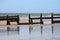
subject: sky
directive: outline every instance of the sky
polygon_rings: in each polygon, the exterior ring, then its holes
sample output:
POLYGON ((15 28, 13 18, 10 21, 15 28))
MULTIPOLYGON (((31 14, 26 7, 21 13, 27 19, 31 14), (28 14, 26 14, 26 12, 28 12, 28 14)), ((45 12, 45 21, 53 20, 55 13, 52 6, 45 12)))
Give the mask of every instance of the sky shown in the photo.
POLYGON ((0 0, 0 13, 60 13, 60 0, 0 0))

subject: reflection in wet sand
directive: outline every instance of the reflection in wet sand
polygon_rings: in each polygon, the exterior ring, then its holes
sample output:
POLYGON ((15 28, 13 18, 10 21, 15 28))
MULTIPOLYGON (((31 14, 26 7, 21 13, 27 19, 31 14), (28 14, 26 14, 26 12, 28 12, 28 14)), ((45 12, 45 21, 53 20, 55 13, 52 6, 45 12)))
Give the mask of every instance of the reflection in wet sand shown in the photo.
POLYGON ((54 32, 54 27, 52 25, 52 36, 54 32))
MULTIPOLYGON (((11 31, 13 30, 7 31, 1 31, 0 34, 0 40, 59 40, 60 38, 60 30, 59 32, 60 28, 59 26, 53 28, 53 26, 43 26, 45 27, 41 26, 22 26, 18 27, 19 29, 19 31, 11 31)), ((5 28, 4 30, 6 30, 5 28)), ((2 29, 1 28, 1 30, 2 30, 2 29)))
POLYGON ((41 26, 40 30, 41 28, 41 36, 43 33, 43 26, 41 26))
POLYGON ((29 34, 31 34, 31 32, 33 29, 33 27, 31 26, 29 26, 29 34))

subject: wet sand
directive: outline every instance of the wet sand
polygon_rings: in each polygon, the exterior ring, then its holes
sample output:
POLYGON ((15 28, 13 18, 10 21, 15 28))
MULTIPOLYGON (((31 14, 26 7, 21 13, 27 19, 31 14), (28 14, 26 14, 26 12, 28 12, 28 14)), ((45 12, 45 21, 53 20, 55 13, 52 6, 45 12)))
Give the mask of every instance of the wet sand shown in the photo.
MULTIPOLYGON (((60 40, 60 26, 58 26, 54 27, 54 31, 52 35, 51 26, 44 26, 42 31, 42 35, 41 32, 41 27, 39 26, 20 26, 19 28, 21 29, 18 31, 1 31, 0 34, 0 40, 60 40)), ((12 26, 11 25, 11 27, 12 27, 12 26)), ((15 26, 14 25, 14 27, 15 27, 15 26)))

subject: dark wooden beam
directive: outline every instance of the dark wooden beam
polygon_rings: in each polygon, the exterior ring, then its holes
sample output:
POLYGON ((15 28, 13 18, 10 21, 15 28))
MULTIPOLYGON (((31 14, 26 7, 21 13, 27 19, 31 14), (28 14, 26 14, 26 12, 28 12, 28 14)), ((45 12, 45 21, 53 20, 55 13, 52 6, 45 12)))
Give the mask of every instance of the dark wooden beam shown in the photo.
POLYGON ((43 24, 42 18, 42 14, 40 14, 40 19, 41 17, 40 22, 40 24, 43 24))
POLYGON ((51 13, 51 22, 53 25, 53 13, 51 13))

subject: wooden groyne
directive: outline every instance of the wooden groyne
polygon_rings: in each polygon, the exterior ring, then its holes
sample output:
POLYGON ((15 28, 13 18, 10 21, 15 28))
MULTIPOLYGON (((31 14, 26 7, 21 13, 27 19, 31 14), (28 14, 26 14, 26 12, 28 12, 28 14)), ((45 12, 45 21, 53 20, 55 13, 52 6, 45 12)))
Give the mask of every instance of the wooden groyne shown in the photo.
POLYGON ((0 16, 0 21, 4 20, 8 22, 7 23, 6 25, 11 25, 10 22, 17 22, 17 25, 24 25, 37 24, 44 24, 43 21, 43 19, 51 19, 51 24, 58 23, 60 23, 60 20, 53 20, 56 19, 60 18, 59 16, 60 14, 59 15, 57 14, 53 14, 52 12, 51 17, 42 17, 43 14, 38 14, 41 16, 39 17, 34 17, 34 18, 30 16, 33 14, 28 14, 29 22, 27 23, 20 23, 19 20, 20 22, 19 15, 12 16, 11 14, 11 16, 7 15, 3 16, 0 16), (39 18, 40 22, 33 22, 33 20, 34 20, 37 19, 38 20, 39 18), (58 16, 59 17, 54 17, 54 15, 58 16))
MULTIPOLYGON (((43 26, 48 26, 48 25, 52 26, 52 34, 53 32, 53 26, 59 25, 60 27, 60 24, 57 23, 60 23, 60 20, 53 20, 55 19, 59 19, 60 18, 60 14, 55 14, 51 13, 50 15, 52 16, 47 17, 43 17, 44 14, 39 14, 38 13, 39 17, 31 17, 32 14, 28 14, 28 19, 29 19, 27 24, 27 22, 23 23, 21 23, 20 18, 20 13, 19 15, 17 14, 18 15, 12 14, 14 15, 10 14, 12 15, 8 14, 4 15, 6 16, 0 15, 0 21, 6 21, 6 25, 0 25, 1 26, 8 26, 7 29, 8 32, 10 29, 9 25, 10 26, 17 26, 17 30, 19 31, 19 26, 22 25, 28 25, 29 26, 34 25, 38 25, 39 26, 40 24, 41 28, 42 31, 43 26), (43 19, 51 19, 51 24, 44 24, 43 19), (18 24, 14 25, 11 25, 10 22, 16 22, 18 24), (39 22, 33 22, 33 20, 39 20, 39 22), (56 23, 56 24, 55 25, 55 23, 56 23)), ((49 16, 46 14, 45 14, 45 15, 49 16)), ((2 24, 1 22, 0 24, 2 24)), ((24 15, 24 14, 23 13, 23 15, 24 15)), ((34 14, 33 13, 33 15, 34 15, 34 14)), ((35 15, 36 15, 36 14, 35 13, 35 15)), ((21 14, 21 16, 22 16, 22 15, 21 14)), ((24 19, 25 19, 25 18, 24 17, 24 19)))

